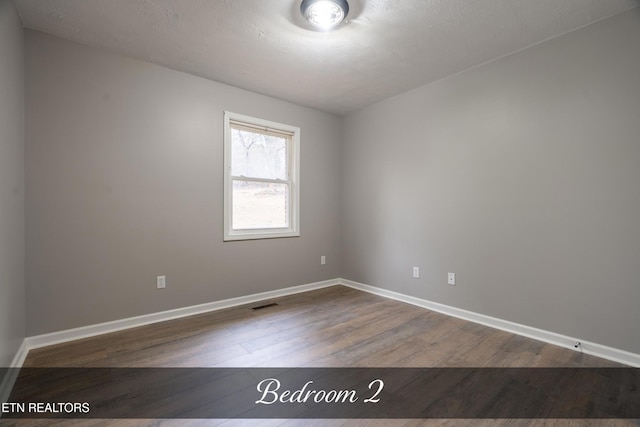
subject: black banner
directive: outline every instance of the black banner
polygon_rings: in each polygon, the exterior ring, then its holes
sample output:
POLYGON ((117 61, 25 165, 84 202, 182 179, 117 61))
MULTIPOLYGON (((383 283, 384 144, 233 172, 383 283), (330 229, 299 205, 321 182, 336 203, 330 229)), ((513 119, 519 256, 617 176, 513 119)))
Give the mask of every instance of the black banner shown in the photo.
MULTIPOLYGON (((262 418, 334 419, 339 418, 433 418, 500 419, 569 418, 596 419, 615 418, 640 419, 640 369, 628 368, 23 368, 18 372, 15 384, 7 402, 0 404, 0 418, 104 418, 108 419, 135 418, 155 419, 262 418)), ((0 378, 17 375, 10 369, 0 369, 0 378)))

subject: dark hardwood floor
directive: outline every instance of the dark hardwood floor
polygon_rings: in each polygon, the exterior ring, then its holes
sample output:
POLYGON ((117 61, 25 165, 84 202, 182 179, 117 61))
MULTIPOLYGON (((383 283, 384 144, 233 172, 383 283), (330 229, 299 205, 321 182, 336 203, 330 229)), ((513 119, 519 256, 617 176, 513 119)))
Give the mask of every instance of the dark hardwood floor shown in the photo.
MULTIPOLYGON (((616 363, 444 315, 342 286, 336 286, 274 299, 277 305, 258 310, 252 310, 258 303, 145 326, 29 351, 24 367, 620 367, 616 363)), ((502 425, 525 426, 560 426, 640 425, 637 421, 627 420, 131 420, 45 421, 1 421, 11 425, 102 426, 191 425, 330 426, 485 426, 502 425)))

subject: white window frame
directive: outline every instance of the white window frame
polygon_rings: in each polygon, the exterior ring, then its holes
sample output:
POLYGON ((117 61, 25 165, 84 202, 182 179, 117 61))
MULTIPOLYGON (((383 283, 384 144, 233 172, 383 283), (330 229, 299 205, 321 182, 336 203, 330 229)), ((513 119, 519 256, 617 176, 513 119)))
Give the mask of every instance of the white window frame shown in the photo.
POLYGON ((224 241, 296 237, 300 236, 299 216, 300 196, 300 186, 299 182, 300 170, 300 128, 231 112, 225 110, 224 115, 224 206, 224 241), (234 124, 255 129, 259 132, 267 132, 291 135, 287 145, 288 180, 259 179, 251 178, 252 181, 288 183, 289 187, 289 227, 285 228, 232 229, 233 221, 233 181, 244 179, 240 176, 236 177, 231 175, 232 138, 231 127, 234 124))

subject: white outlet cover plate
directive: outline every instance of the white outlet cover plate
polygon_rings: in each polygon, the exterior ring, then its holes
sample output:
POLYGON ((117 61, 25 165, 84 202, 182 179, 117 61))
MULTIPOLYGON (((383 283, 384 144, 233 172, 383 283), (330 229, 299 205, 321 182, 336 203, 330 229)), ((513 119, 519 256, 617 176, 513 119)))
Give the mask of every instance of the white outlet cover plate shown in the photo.
POLYGON ((455 285, 455 273, 448 272, 448 284, 451 285, 455 285))

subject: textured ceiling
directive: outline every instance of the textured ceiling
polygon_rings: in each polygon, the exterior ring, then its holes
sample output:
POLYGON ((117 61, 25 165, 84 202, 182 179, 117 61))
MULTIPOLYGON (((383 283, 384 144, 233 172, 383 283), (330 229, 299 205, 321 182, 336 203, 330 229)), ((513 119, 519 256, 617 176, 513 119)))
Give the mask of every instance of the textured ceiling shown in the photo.
POLYGON ((351 7, 348 22, 336 31, 324 33, 308 30, 299 13, 300 0, 14 0, 26 27, 92 46, 142 59, 196 75, 336 114, 343 114, 458 72, 640 5, 639 0, 349 0, 351 7))

